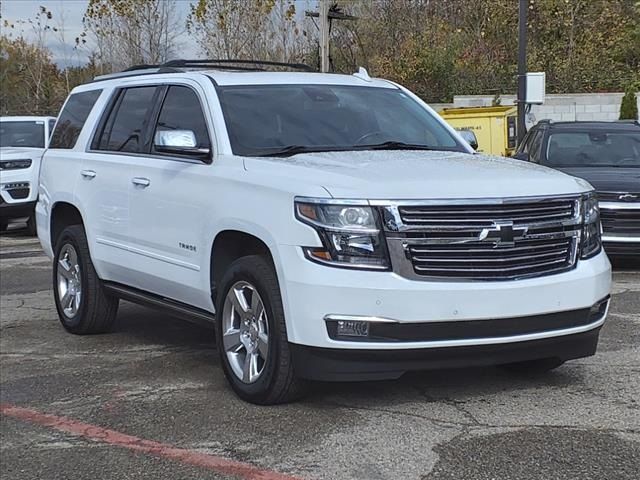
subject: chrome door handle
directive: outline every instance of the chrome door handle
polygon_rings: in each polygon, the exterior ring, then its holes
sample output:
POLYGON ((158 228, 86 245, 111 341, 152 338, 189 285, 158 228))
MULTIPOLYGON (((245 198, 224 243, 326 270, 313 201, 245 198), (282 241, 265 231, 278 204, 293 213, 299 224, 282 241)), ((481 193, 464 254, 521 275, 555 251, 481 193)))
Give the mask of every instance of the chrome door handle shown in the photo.
POLYGON ((132 183, 137 186, 144 188, 148 187, 150 184, 150 180, 146 178, 140 177, 136 177, 132 178, 132 183))
POLYGON ((83 170, 82 169, 81 174, 85 179, 92 179, 96 177, 96 172, 92 170, 83 170))

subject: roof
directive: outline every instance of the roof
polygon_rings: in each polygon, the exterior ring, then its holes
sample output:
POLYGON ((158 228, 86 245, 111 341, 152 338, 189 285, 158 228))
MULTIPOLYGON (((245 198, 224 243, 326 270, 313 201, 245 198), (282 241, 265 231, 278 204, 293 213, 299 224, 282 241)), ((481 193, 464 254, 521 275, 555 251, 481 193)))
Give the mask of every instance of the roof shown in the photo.
POLYGON ((394 84, 385 80, 373 78, 367 80, 355 75, 349 75, 329 73, 301 72, 283 72, 263 71, 259 72, 249 71, 244 72, 217 70, 206 70, 208 71, 197 72, 205 74, 214 80, 219 86, 243 85, 299 84, 334 85, 369 86, 387 88, 397 88, 394 84))
POLYGON ((597 129, 608 130, 630 130, 640 128, 640 123, 632 121, 574 121, 560 122, 542 121, 538 124, 545 125, 549 125, 552 129, 571 130, 597 129))
POLYGON ((398 88, 394 83, 384 80, 371 78, 362 66, 358 72, 350 75, 317 72, 310 66, 300 63, 288 63, 272 61, 239 59, 177 59, 162 64, 154 65, 135 65, 123 71, 98 76, 90 83, 76 87, 75 91, 84 91, 107 87, 114 87, 134 83, 142 79, 154 81, 170 81, 177 78, 196 78, 206 76, 219 86, 248 85, 283 85, 287 84, 367 86, 394 89, 398 88))

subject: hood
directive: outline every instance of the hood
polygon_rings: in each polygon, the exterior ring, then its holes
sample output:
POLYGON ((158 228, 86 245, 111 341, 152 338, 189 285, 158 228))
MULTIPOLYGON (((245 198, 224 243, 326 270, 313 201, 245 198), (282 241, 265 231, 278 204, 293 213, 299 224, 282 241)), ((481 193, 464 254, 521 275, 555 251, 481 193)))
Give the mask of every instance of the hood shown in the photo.
POLYGON ((323 187, 335 198, 398 199, 436 199, 538 196, 578 193, 592 189, 588 183, 555 170, 518 160, 457 152, 429 151, 355 151, 300 154, 285 158, 271 157, 245 158, 245 167, 248 171, 266 176, 281 175, 290 178, 291 182, 312 183, 323 187))
POLYGON ((43 155, 45 148, 16 147, 0 147, 0 160, 27 159, 37 159, 43 155))
POLYGON ((586 180, 594 186, 597 191, 610 192, 640 192, 640 167, 615 168, 597 167, 568 167, 559 169, 566 173, 586 180))

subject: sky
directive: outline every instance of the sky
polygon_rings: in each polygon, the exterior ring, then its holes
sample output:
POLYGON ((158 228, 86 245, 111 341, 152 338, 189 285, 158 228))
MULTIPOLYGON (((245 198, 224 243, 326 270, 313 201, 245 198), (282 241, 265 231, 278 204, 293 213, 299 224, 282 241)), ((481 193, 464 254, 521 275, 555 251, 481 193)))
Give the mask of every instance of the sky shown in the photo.
MULTIPOLYGON (((3 21, 5 20, 16 25, 14 36, 23 28, 25 38, 32 39, 34 35, 29 30, 27 25, 20 27, 16 22, 21 20, 25 21, 30 18, 34 18, 42 5, 52 12, 52 18, 51 25, 59 28, 61 33, 50 32, 46 41, 46 45, 52 53, 53 61, 61 67, 83 65, 87 60, 87 52, 74 50, 75 40, 83 31, 82 18, 89 0, 0 0, 0 13, 3 21)), ((181 43, 183 47, 181 54, 185 57, 197 58, 197 48, 193 40, 185 36, 181 43)), ((189 11, 189 5, 194 0, 176 0, 177 10, 185 19, 189 11)), ((3 34, 11 33, 0 24, 3 34)))
MULTIPOLYGON (((4 20, 16 25, 12 35, 17 36, 20 32, 20 28, 24 30, 23 34, 26 39, 33 39, 33 34, 26 25, 20 27, 17 22, 26 20, 35 16, 42 5, 52 13, 51 25, 59 29, 59 33, 50 32, 45 43, 52 54, 53 61, 60 67, 84 65, 87 61, 88 51, 75 49, 75 40, 83 31, 82 19, 89 0, 0 0, 0 15, 2 19, 0 26, 3 34, 12 33, 3 27, 4 20)), ((198 50, 193 39, 185 32, 179 42, 181 47, 180 56, 184 58, 199 58, 198 50)), ((189 12, 189 6, 197 0, 175 0, 178 14, 185 20, 189 12)), ((306 9, 315 10, 317 6, 315 0, 296 0, 298 14, 303 16, 306 9)))

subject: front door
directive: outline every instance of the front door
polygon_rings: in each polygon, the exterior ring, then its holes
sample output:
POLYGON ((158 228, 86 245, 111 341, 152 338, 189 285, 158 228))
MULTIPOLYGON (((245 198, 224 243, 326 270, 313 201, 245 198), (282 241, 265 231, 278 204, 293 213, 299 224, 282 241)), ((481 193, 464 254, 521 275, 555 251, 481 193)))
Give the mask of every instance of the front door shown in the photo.
POLYGON ((213 198, 213 188, 209 181, 212 165, 194 153, 198 150, 211 152, 211 138, 201 103, 204 93, 198 91, 195 86, 172 85, 165 89, 156 125, 150 129, 151 146, 150 154, 133 158, 130 182, 128 186, 131 209, 130 234, 131 238, 130 251, 137 256, 136 262, 139 274, 131 286, 204 309, 210 308, 210 296, 206 289, 210 254, 205 245, 206 220, 209 216, 208 199, 213 198), (168 147, 165 143, 167 138, 175 146, 176 142, 194 150, 193 155, 168 147))

